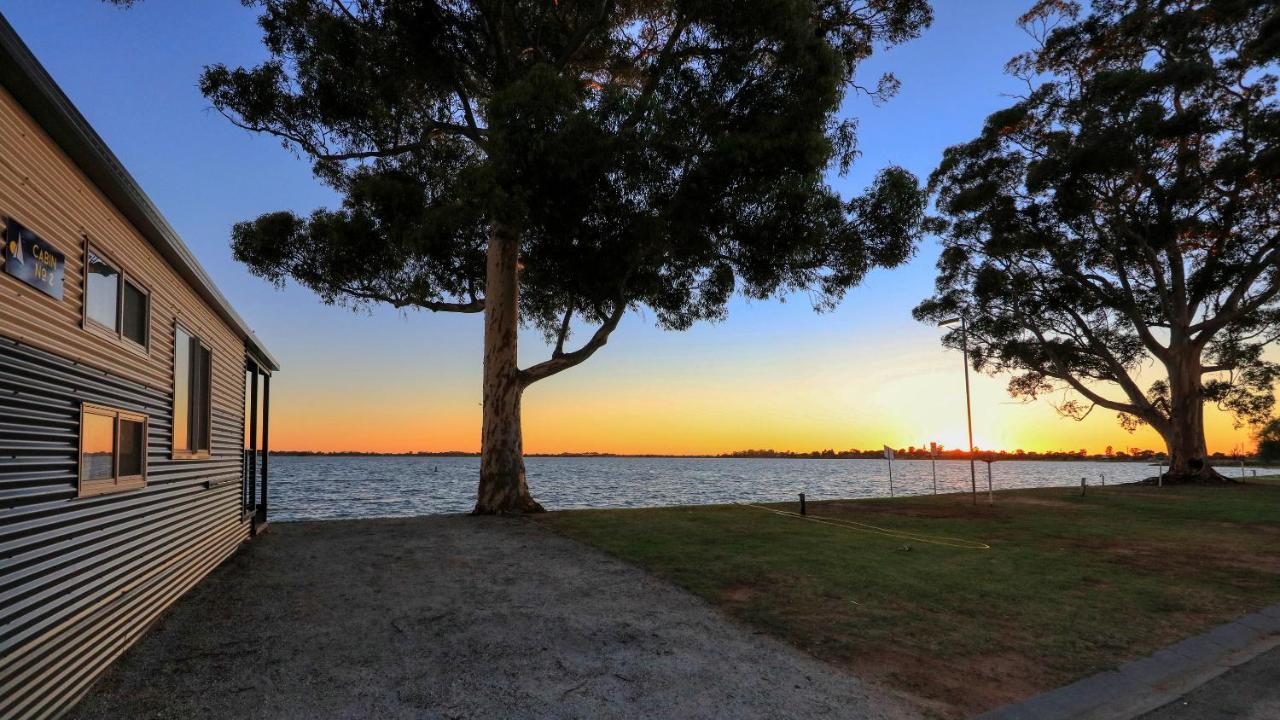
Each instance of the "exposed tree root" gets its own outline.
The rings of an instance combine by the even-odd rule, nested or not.
[[[1241,479],[1222,475],[1213,468],[1198,472],[1166,472],[1163,476],[1162,482],[1159,477],[1153,477],[1140,481],[1144,484],[1157,485],[1155,484],[1189,486],[1189,485],[1212,486],[1226,486],[1239,484]]]

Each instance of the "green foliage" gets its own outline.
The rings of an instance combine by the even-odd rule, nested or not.
[[[1153,0],[1098,0],[1087,15],[1073,2],[1042,0],[1021,21],[1039,41],[1037,49],[1010,62],[1009,70],[1027,83],[1027,94],[1010,107],[992,115],[976,140],[950,148],[929,181],[947,225],[935,295],[915,308],[917,319],[935,321],[961,313],[968,316],[975,368],[1011,373],[1010,393],[1030,399],[1061,390],[1075,392],[1059,409],[1079,419],[1098,405],[1117,412],[1126,428],[1148,422],[1168,437],[1173,425],[1192,422],[1189,407],[1212,401],[1250,423],[1269,416],[1280,368],[1263,357],[1263,349],[1280,335],[1280,118],[1275,76],[1280,5],[1256,1],[1157,2]],[[1160,368],[1156,382],[1141,388],[1135,378],[1143,366]],[[958,346],[958,331],[944,341]]]
[[[1259,459],[1265,462],[1280,462],[1280,418],[1274,418],[1261,427],[1257,436],[1258,446],[1257,451]]]
[[[922,226],[925,197],[912,176],[897,167],[883,170],[863,196],[844,201],[823,180],[829,166],[846,167],[856,153],[852,123],[834,117],[857,67],[877,46],[910,40],[932,20],[926,0],[787,0],[632,2],[551,0],[492,2],[262,0],[260,22],[271,58],[255,68],[207,67],[200,87],[215,107],[243,128],[271,134],[313,162],[316,176],[342,194],[342,206],[302,215],[271,213],[234,227],[233,251],[252,271],[278,284],[291,278],[333,303],[377,301],[436,310],[477,311],[483,304],[485,254],[491,233],[499,229],[520,238],[522,319],[562,342],[572,320],[605,324],[628,308],[648,307],[661,327],[683,330],[696,321],[720,318],[735,291],[757,299],[804,289],[828,308],[873,267],[898,265],[910,257]],[[890,95],[896,81],[886,77],[869,94]]]

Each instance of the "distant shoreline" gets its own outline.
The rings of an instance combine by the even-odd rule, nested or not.
[[[760,453],[693,454],[632,454],[591,452],[587,453],[527,453],[528,458],[624,458],[647,459],[770,459],[793,460],[883,460],[882,451],[790,453],[768,451]],[[1148,450],[1137,456],[1123,453],[1112,455],[1083,455],[1076,453],[984,453],[980,451],[974,455],[976,460],[984,463],[989,455],[993,462],[1015,461],[1066,462],[1138,462],[1152,465],[1167,461],[1166,456]],[[350,451],[335,452],[284,450],[271,452],[272,456],[338,458],[359,457],[438,458],[460,457],[479,458],[479,452],[456,451],[391,453]],[[1211,459],[1216,464],[1265,465],[1252,458],[1221,455]],[[904,450],[895,455],[895,461],[930,461],[927,451],[910,453]],[[969,454],[959,451],[944,451],[937,460],[967,460]]]

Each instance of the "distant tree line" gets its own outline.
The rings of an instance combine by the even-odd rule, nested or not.
[[[283,456],[322,457],[479,457],[481,452],[456,450],[440,451],[422,451],[388,452],[342,450],[338,451],[298,450],[284,450],[280,451],[272,451],[272,455]],[[693,454],[689,455],[654,453],[625,454],[590,451],[586,452],[525,453],[524,457],[634,457],[638,458],[653,457],[718,457],[710,454]]]
[[[665,458],[786,459],[883,459],[883,450],[829,449],[797,452],[768,449],[747,449],[718,454],[617,453],[595,452],[527,453],[525,457],[562,458],[582,457]],[[1104,452],[1089,454],[1086,449],[1075,450],[1027,451],[1022,449],[993,451],[977,449],[974,456],[982,461],[1029,460],[1056,461],[1167,461],[1168,457],[1164,452],[1134,447],[1118,451],[1109,445]],[[481,453],[461,450],[399,452],[283,450],[271,452],[277,456],[318,457],[478,457]],[[1257,455],[1216,452],[1212,454],[1214,460],[1280,462],[1280,434],[1274,438],[1268,436],[1261,439]],[[895,458],[927,460],[930,456],[928,448],[909,446],[895,449]],[[947,460],[969,459],[965,450],[941,448],[936,458]],[[1275,432],[1280,433],[1280,424],[1276,423]]]
[[[1090,454],[1086,449],[1072,450],[1028,451],[1022,449],[993,451],[980,449],[975,449],[975,457],[980,460],[1058,460],[1127,461],[1152,461],[1168,458],[1165,453],[1136,447],[1118,451],[1109,446],[1105,452]],[[828,449],[805,452],[779,451],[768,449],[747,449],[723,454],[719,457],[734,458],[832,459],[874,459],[883,458],[883,449],[861,450],[856,449],[840,450]],[[926,447],[909,446],[894,450],[897,459],[930,459],[930,450]],[[949,460],[968,459],[970,453],[961,449],[941,448],[937,454],[936,458]],[[1236,457],[1217,453],[1219,457]]]

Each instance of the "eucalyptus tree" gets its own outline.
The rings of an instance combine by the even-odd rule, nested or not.
[[[1280,418],[1273,418],[1258,429],[1257,436],[1258,447],[1257,452],[1258,458],[1264,462],[1280,462]]]
[[[758,299],[804,290],[820,309],[832,306],[873,267],[899,265],[913,253],[923,220],[926,195],[909,173],[895,167],[882,170],[863,194],[845,200],[825,180],[829,168],[847,169],[856,155],[855,122],[836,115],[851,87],[882,100],[897,88],[891,75],[860,87],[854,71],[878,47],[911,39],[932,21],[926,0],[267,0],[256,2],[269,59],[252,68],[207,66],[200,87],[215,108],[240,127],[274,136],[312,163],[315,176],[341,194],[341,207],[268,213],[233,227],[233,253],[255,273],[280,285],[291,278],[330,303],[376,304],[484,315],[482,454],[476,514],[541,511],[527,488],[519,411],[524,388],[583,362],[604,346],[629,309],[647,308],[659,326],[675,330],[722,317],[735,292]],[[516,363],[519,326],[538,328],[552,348],[548,359],[521,369]]]
[[[966,315],[975,368],[1013,375],[1008,388],[1014,396],[1033,398],[1064,391],[1058,410],[1079,420],[1098,406],[1115,412],[1126,429],[1148,424],[1163,436],[1171,456],[1169,480],[1211,481],[1221,478],[1209,465],[1204,430],[1204,405],[1212,402],[1234,413],[1239,422],[1262,422],[1272,408],[1278,368],[1264,353],[1280,334],[1280,120],[1275,73],[1280,52],[1280,4],[1245,0],[1097,0],[1087,13],[1075,2],[1044,0],[1020,19],[1038,45],[1008,66],[1027,86],[1026,95],[989,118],[977,139],[948,149],[929,183],[947,223],[936,294],[914,310],[922,321]],[[943,339],[952,346],[961,342],[955,331]]]

